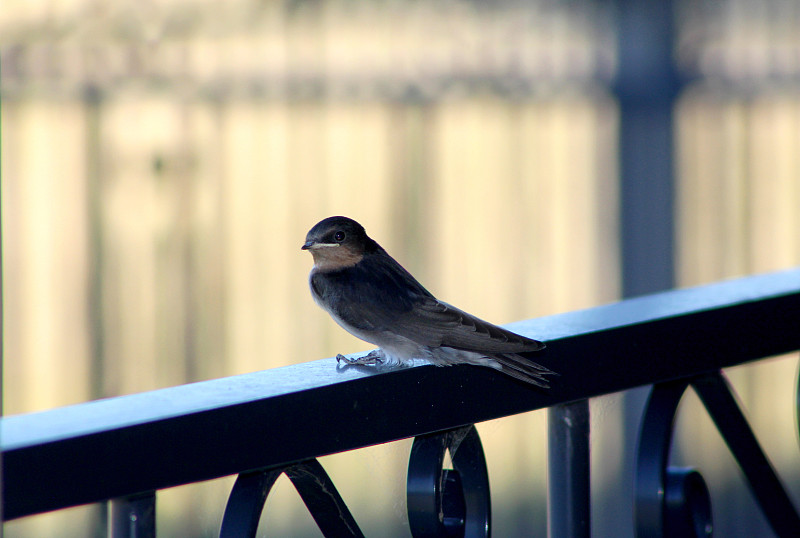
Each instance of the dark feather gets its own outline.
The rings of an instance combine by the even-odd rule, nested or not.
[[[491,355],[537,351],[544,348],[544,344],[501,328],[438,300],[398,263],[379,247],[377,251],[367,255],[355,266],[329,272],[315,272],[311,278],[311,285],[315,294],[345,322],[361,330],[391,331],[422,345],[433,347],[443,346]]]

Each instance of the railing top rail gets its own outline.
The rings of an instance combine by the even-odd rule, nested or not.
[[[614,304],[510,324],[513,330],[547,341],[548,349],[536,359],[561,374],[549,390],[537,389],[486,368],[468,367],[439,368],[423,366],[382,371],[369,367],[338,367],[332,358],[270,370],[92,402],[31,414],[6,417],[0,421],[0,445],[2,449],[4,519],[9,519],[80,504],[234,474],[249,469],[274,466],[524,412],[664,380],[688,376],[800,349],[800,268],[631,299]]]

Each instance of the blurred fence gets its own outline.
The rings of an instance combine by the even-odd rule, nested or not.
[[[307,229],[322,217],[341,213],[355,218],[439,297],[499,323],[608,302],[619,295],[617,104],[609,85],[615,74],[614,13],[606,3],[504,2],[77,2],[67,3],[7,2],[0,17],[4,308],[4,406],[12,414],[289,364],[369,348],[340,330],[310,300],[305,279],[311,260],[298,250]],[[679,39],[675,51],[680,70],[694,81],[676,107],[676,273],[682,285],[800,264],[800,52],[800,14],[793,2],[677,2]],[[487,452],[511,445],[519,457],[488,458],[499,463],[490,473],[503,510],[495,519],[511,535],[543,528],[543,512],[529,509],[544,493],[544,416],[536,413],[480,425]],[[748,405],[777,432],[791,421],[791,410],[754,397],[765,385],[775,394],[794,389],[786,380],[795,363],[783,361],[733,378]],[[226,488],[211,485],[201,493],[174,493],[174,508],[198,514],[188,534],[202,535],[219,522],[203,510],[204,503],[215,506]],[[9,524],[8,535],[48,535],[69,517],[76,536],[86,536],[93,514]],[[354,494],[380,514],[397,513],[394,492],[359,491],[360,478],[347,461],[343,455],[332,463],[352,475]],[[595,483],[602,488],[617,480],[619,457],[613,440],[594,451],[607,462]],[[377,469],[403,470],[405,453],[367,449]],[[596,415],[612,433],[620,425],[620,406],[601,401]],[[293,530],[300,503],[289,497],[277,511]],[[775,434],[776,451],[795,461],[783,437]],[[169,508],[163,508],[164,527],[172,525]]]

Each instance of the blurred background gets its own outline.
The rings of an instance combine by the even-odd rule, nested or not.
[[[500,324],[610,302],[626,296],[800,265],[800,4],[791,0],[674,1],[279,0],[5,0],[0,15],[2,125],[3,413],[17,414],[371,349],[336,326],[312,301],[306,284],[312,258],[299,250],[309,227],[335,213],[354,218],[436,296]],[[546,412],[538,412],[479,424],[490,471],[496,536],[525,536],[545,533]],[[367,536],[407,536],[404,480],[410,440],[321,459]],[[630,479],[631,429],[642,393],[593,399],[593,524],[596,536],[631,536]],[[680,417],[674,458],[700,468],[710,486],[718,536],[770,536],[732,459],[693,394],[687,394]],[[800,468],[794,412],[797,357],[781,357],[728,371],[759,438],[795,497],[800,500]],[[218,529],[232,477],[159,492],[158,528],[160,536],[212,536]],[[6,536],[100,536],[104,530],[104,507],[92,505],[5,524]],[[262,536],[320,536],[289,482],[282,479],[269,498],[262,521]]]

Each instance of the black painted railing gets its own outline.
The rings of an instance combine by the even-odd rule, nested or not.
[[[239,473],[221,523],[220,536],[254,536],[267,494],[278,476],[287,474],[325,536],[362,536],[357,523],[316,457],[414,436],[408,469],[407,502],[410,528],[415,536],[486,536],[491,530],[491,514],[486,461],[474,423],[548,407],[550,436],[548,524],[552,536],[589,536],[589,443],[588,398],[654,383],[642,422],[636,464],[635,529],[638,536],[708,536],[712,531],[708,493],[703,478],[696,470],[670,468],[669,451],[677,405],[688,386],[694,388],[725,440],[777,536],[800,536],[800,517],[740,410],[722,368],[800,349],[800,269],[626,300],[620,303],[512,324],[514,330],[547,341],[547,350],[538,360],[559,373],[550,390],[541,390],[516,381],[490,369],[467,366],[444,368],[421,366],[385,371],[361,367],[339,367],[330,359],[2,419],[3,517],[8,520],[76,505],[109,500],[113,536],[152,536],[155,532],[155,490]],[[446,449],[451,453],[452,469],[442,469]]]

